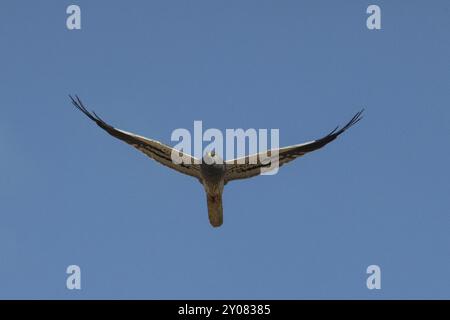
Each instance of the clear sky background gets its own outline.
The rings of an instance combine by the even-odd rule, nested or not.
[[[450,298],[450,202],[449,198],[450,164],[450,1],[72,1],[0,1],[0,7],[0,298],[269,298]],[[119,128],[172,144],[169,137],[175,128],[193,129],[193,120],[202,120],[205,128],[280,128],[280,145],[296,144],[320,137],[364,107],[365,119],[326,148],[284,166],[278,174],[229,183],[224,192],[224,226],[215,230],[209,225],[203,188],[196,180],[165,168],[119,140],[109,136],[72,107],[67,94],[78,94],[90,108]],[[66,7],[74,2],[82,9],[82,31],[69,31],[66,27]],[[66,266],[73,264],[81,266],[83,290],[66,290]],[[382,290],[366,289],[366,268],[373,263],[382,267]],[[367,5],[378,4],[382,11],[382,30],[372,31],[366,28]]]

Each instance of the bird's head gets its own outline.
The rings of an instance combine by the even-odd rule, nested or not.
[[[223,160],[220,156],[216,154],[215,150],[214,149],[210,151],[209,151],[204,155],[203,159],[203,163],[207,164],[208,165],[221,165],[223,164]]]

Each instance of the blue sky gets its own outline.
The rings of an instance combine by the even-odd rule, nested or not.
[[[239,298],[289,299],[312,298],[450,298],[450,210],[449,191],[450,83],[450,1],[397,1],[54,1],[1,1],[0,6],[0,175],[0,298],[119,298],[156,299]],[[160,166],[129,146],[107,135],[71,106],[67,94],[77,94],[103,118],[119,128],[169,143],[171,132],[178,127],[192,129],[194,120],[202,120],[205,128],[280,128],[280,145],[296,144],[320,137],[364,107],[366,118],[335,142],[282,168],[278,174],[229,183],[224,192],[224,225],[218,229],[210,228],[202,186],[195,180]],[[382,30],[373,31],[366,29],[366,7],[372,3],[382,7]],[[82,9],[82,30],[69,31],[66,27],[66,6],[77,3]],[[66,268],[73,263],[82,267],[82,290],[66,290]],[[366,267],[373,264],[381,266],[382,290],[366,289]]]

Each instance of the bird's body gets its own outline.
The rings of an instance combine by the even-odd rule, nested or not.
[[[319,149],[335,139],[342,133],[360,120],[362,111],[358,112],[344,127],[335,129],[326,136],[320,139],[305,143],[286,147],[240,158],[224,161],[214,152],[206,154],[201,161],[187,154],[178,151],[188,162],[177,163],[172,160],[171,156],[174,149],[157,141],[117,129],[108,124],[95,114],[88,111],[78,97],[74,98],[70,97],[75,107],[81,111],[109,134],[131,145],[156,161],[181,173],[197,178],[204,188],[206,195],[209,221],[214,228],[223,225],[223,213],[222,196],[225,185],[230,181],[248,178],[261,174],[263,170],[270,167],[273,162],[279,167],[305,154]],[[270,157],[270,162],[262,161],[268,157]]]
[[[225,165],[222,160],[218,158],[218,154],[210,153],[205,155],[204,159],[200,165],[201,182],[204,187],[207,198],[208,215],[211,225],[215,227],[222,225],[223,221],[223,214],[222,195],[224,188],[224,179],[226,170]]]

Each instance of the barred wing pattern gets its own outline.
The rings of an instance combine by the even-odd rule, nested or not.
[[[73,97],[69,96],[71,99],[74,106],[82,112],[90,119],[107,132],[114,137],[119,139],[131,145],[154,160],[168,167],[177,171],[201,180],[199,161],[195,158],[189,155],[179,152],[180,157],[185,157],[185,159],[189,159],[190,164],[183,163],[177,164],[173,162],[171,156],[174,149],[158,141],[147,138],[115,128],[105,122],[94,112],[91,113],[87,110],[78,96]]]
[[[341,128],[337,127],[326,136],[317,140],[300,144],[277,149],[279,155],[273,150],[236,159],[226,161],[225,183],[234,180],[249,178],[261,174],[262,170],[266,169],[278,163],[279,167],[308,153],[319,149],[337,138],[342,133],[362,119],[362,115],[363,109],[354,115],[354,116],[346,125]],[[265,157],[269,156],[271,161],[260,161]]]

